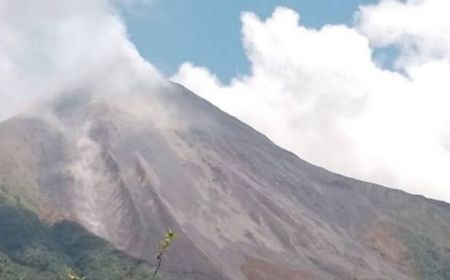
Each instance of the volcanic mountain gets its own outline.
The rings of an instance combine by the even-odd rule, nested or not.
[[[263,135],[177,84],[165,84],[157,89],[144,87],[130,94],[97,94],[87,89],[74,90],[57,96],[31,113],[20,115],[0,123],[0,219],[4,221],[0,227],[0,254],[12,265],[30,266],[26,254],[19,255],[10,246],[12,232],[5,232],[3,225],[15,217],[11,213],[29,217],[24,223],[39,224],[47,245],[56,241],[55,249],[71,235],[54,235],[55,227],[73,227],[84,236],[95,240],[110,252],[134,266],[140,266],[139,261],[154,262],[163,233],[170,228],[179,234],[164,260],[162,279],[248,280],[357,279],[450,279],[450,205],[418,196],[341,176],[310,164],[276,145]],[[104,279],[79,264],[84,260],[67,258],[68,263],[89,279]],[[52,271],[52,266],[32,266],[33,271],[41,273]],[[88,258],[90,252],[88,241],[83,256]],[[18,227],[22,233],[35,227]],[[109,279],[142,279],[117,277]]]

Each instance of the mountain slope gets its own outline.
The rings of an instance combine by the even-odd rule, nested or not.
[[[66,222],[50,225],[41,222],[36,215],[28,211],[12,206],[2,205],[0,209],[0,279],[9,280],[26,279],[41,280],[54,280],[59,279],[66,274],[65,269],[69,267],[93,280],[108,279],[149,279],[152,273],[151,267],[122,254],[105,241],[87,232],[77,225]]]
[[[64,94],[42,107],[38,114],[17,117],[0,124],[0,182],[5,190],[25,208],[38,213],[42,219],[54,222],[63,220],[76,223],[135,257],[145,260],[153,259],[159,240],[165,230],[174,228],[181,236],[175,243],[165,263],[167,271],[197,279],[246,279],[250,280],[311,279],[450,279],[450,205],[344,177],[311,165],[277,146],[264,136],[178,85],[167,85],[158,90],[141,89],[131,94],[109,96],[83,91]]]

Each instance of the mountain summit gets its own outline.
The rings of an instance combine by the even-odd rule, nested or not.
[[[112,244],[119,250],[137,259],[151,262],[157,254],[159,241],[166,230],[173,229],[179,234],[162,266],[168,279],[240,280],[362,279],[450,279],[450,206],[444,203],[344,177],[312,165],[273,144],[268,138],[220,110],[179,85],[169,84],[157,89],[121,95],[98,95],[83,89],[62,94],[43,105],[35,113],[15,117],[0,124],[0,202],[33,212],[48,224],[74,223]]]

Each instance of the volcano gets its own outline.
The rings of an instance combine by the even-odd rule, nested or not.
[[[248,280],[359,279],[450,279],[450,205],[445,203],[341,176],[311,164],[272,143],[268,138],[179,85],[168,83],[157,88],[142,88],[132,93],[108,95],[80,89],[63,93],[42,104],[32,113],[23,114],[0,123],[0,217],[7,219],[12,208],[26,216],[35,215],[34,223],[46,229],[68,224],[101,243],[119,258],[125,258],[134,266],[151,264],[157,254],[161,238],[168,229],[175,230],[178,236],[164,259],[161,279]],[[11,252],[10,244],[0,243],[0,255],[20,265],[29,265]],[[79,265],[79,261],[71,263],[88,279],[103,279]],[[45,229],[47,244],[56,238],[52,230]],[[45,266],[32,268],[41,274],[53,268]],[[0,240],[12,235],[0,227]],[[89,241],[84,256],[89,256]]]

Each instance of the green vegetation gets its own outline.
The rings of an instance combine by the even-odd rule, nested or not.
[[[172,242],[176,237],[176,233],[172,230],[168,230],[165,234],[163,240],[161,241],[160,250],[156,260],[156,267],[151,280],[155,280],[161,267],[164,255],[166,254]]]
[[[69,280],[85,280],[86,278],[85,276],[81,277],[76,274],[72,269],[68,268],[66,268],[66,275]]]
[[[0,205],[0,280],[62,280],[60,275],[67,275],[65,267],[70,267],[74,275],[83,275],[89,280],[120,280],[124,279],[131,280],[149,280],[154,270],[144,263],[125,256],[115,249],[105,241],[87,232],[82,228],[72,223],[64,222],[50,226],[42,223],[34,213],[16,207]]]
[[[409,232],[405,236],[406,244],[411,251],[415,262],[417,266],[417,272],[423,279],[432,280],[445,280],[450,279],[450,249],[442,249],[436,246],[430,239],[423,235],[415,233]]]

